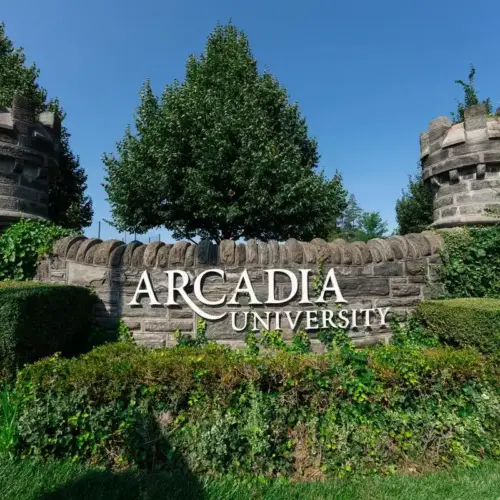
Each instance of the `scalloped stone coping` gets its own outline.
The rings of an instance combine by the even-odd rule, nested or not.
[[[95,310],[95,317],[103,326],[112,327],[121,316],[132,331],[137,342],[153,347],[172,345],[175,330],[194,334],[199,317],[181,296],[177,298],[177,306],[166,306],[169,287],[167,272],[174,270],[182,271],[190,282],[185,291],[210,316],[226,314],[221,321],[207,321],[207,337],[238,348],[244,345],[245,332],[233,330],[248,315],[256,313],[273,328],[280,327],[285,338],[290,339],[293,331],[273,313],[278,310],[283,317],[298,318],[295,330],[307,327],[306,316],[313,306],[301,304],[299,295],[284,304],[249,306],[248,297],[238,296],[238,306],[201,304],[193,294],[193,284],[197,276],[210,269],[222,270],[225,276],[209,275],[203,282],[203,295],[209,303],[215,303],[235,289],[243,271],[247,272],[256,296],[263,303],[269,292],[266,270],[286,269],[300,280],[301,270],[308,269],[315,274],[321,264],[326,275],[332,268],[352,316],[350,333],[355,343],[363,345],[388,341],[391,335],[389,324],[366,327],[364,318],[390,308],[390,317],[403,317],[437,286],[437,267],[439,263],[439,252],[443,245],[442,237],[435,230],[420,233],[352,243],[339,239],[329,242],[317,238],[308,243],[289,238],[285,243],[250,241],[241,244],[227,239],[217,245],[205,240],[197,244],[183,241],[172,244],[157,242],[146,244],[136,241],[126,244],[118,240],[103,240],[80,236],[63,238],[55,244],[52,256],[43,259],[38,268],[37,279],[44,282],[63,283],[94,288],[100,300]],[[144,296],[133,306],[133,298],[145,270],[153,285],[158,304],[152,307]],[[291,283],[287,276],[277,274],[273,295],[282,300],[290,295]],[[336,312],[335,297],[329,297],[325,308]],[[313,328],[309,332],[315,349],[321,349]],[[234,310],[239,316],[235,324],[228,319]],[[311,279],[308,284],[310,294],[314,293]]]

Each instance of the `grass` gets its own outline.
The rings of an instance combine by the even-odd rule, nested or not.
[[[116,473],[64,462],[39,463],[32,461],[14,462],[6,460],[0,462],[0,499],[5,500],[90,500],[109,500],[128,499],[146,500],[165,499],[238,500],[258,499],[267,500],[334,500],[400,500],[500,500],[500,463],[486,462],[473,469],[455,469],[450,472],[435,473],[420,477],[402,476],[319,483],[286,484],[277,482],[270,485],[248,486],[228,479],[218,480],[202,480],[189,475],[180,476],[166,473],[144,474],[130,472]]]

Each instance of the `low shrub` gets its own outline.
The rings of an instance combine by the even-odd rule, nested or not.
[[[73,355],[82,353],[87,349],[89,337],[92,327],[92,309],[96,299],[94,295],[87,289],[80,287],[43,284],[32,282],[13,283],[5,282],[0,284],[0,371],[3,376],[12,375],[19,366],[59,352],[65,355]]]
[[[127,343],[115,343],[99,347],[77,358],[63,359],[55,356],[25,367],[18,376],[14,391],[17,411],[17,438],[13,440],[16,455],[67,459],[122,468],[136,466],[150,470],[187,467],[197,473],[306,478],[328,475],[342,476],[355,471],[363,473],[391,473],[399,469],[441,467],[453,462],[469,465],[484,457],[500,457],[500,383],[495,362],[472,349],[434,348],[388,345],[358,351],[345,347],[334,347],[325,355],[293,353],[285,350],[268,351],[266,355],[228,349],[219,345],[209,344],[202,348],[184,346],[177,348],[152,350]]]
[[[469,346],[475,347],[480,351],[485,353],[500,352],[500,300],[495,299],[465,298],[464,299],[434,300],[421,302],[418,307],[418,315],[423,323],[428,334],[437,336],[441,341],[454,346],[464,347]]]

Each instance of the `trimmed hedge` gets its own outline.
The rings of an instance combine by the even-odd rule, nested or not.
[[[484,457],[500,457],[500,397],[498,369],[494,361],[471,349],[434,348],[424,349],[386,345],[368,350],[334,349],[326,355],[304,354],[276,351],[261,355],[210,344],[203,348],[189,347],[153,350],[128,344],[115,343],[99,347],[76,359],[48,358],[26,367],[19,374],[13,395],[17,405],[15,452],[19,456],[68,459],[120,468],[136,466],[149,470],[187,468],[196,473],[227,474],[274,477],[319,478],[325,475],[342,476],[351,472],[370,473],[391,473],[411,466],[417,470],[457,463],[470,465]]]
[[[496,299],[476,298],[463,298],[461,299],[439,300],[422,301],[418,306],[417,313],[430,334],[437,335],[440,340],[448,344],[461,347],[475,347],[480,351],[486,353],[500,352],[500,300]]]
[[[0,371],[3,377],[12,375],[18,367],[58,352],[65,356],[79,354],[87,350],[92,327],[92,311],[96,298],[91,291],[83,287],[43,284],[35,282],[1,282],[0,287]]]

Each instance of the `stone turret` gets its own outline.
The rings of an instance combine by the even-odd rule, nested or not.
[[[434,222],[432,226],[436,228],[444,228],[467,225],[499,223],[499,219],[487,214],[487,208],[500,207],[500,118],[488,116],[484,105],[480,104],[466,109],[464,122],[453,125],[447,117],[438,117],[429,124],[428,131],[421,134],[420,139],[421,161],[424,179],[430,183],[435,193],[434,206]]]
[[[34,103],[26,98],[19,96],[15,96],[11,108],[0,108],[0,230],[23,217],[27,218],[42,219],[48,218],[48,191],[50,179],[54,175],[58,165],[60,130],[60,120],[51,112],[43,112],[37,118]]]

